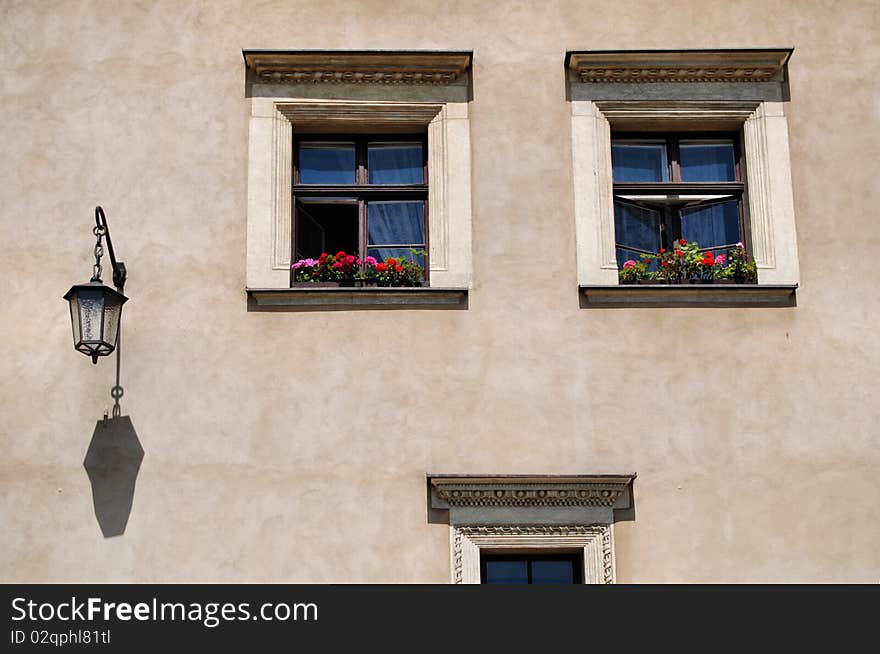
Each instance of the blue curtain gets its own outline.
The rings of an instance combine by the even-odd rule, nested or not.
[[[736,181],[733,143],[707,144],[694,144],[680,143],[680,159],[682,180],[687,182],[710,181]]]
[[[368,148],[368,167],[370,184],[419,184],[424,183],[422,143],[369,143]]]
[[[642,144],[612,143],[613,182],[655,182],[668,181],[668,173],[665,144]]]
[[[384,245],[425,244],[424,202],[420,201],[374,201],[367,204],[368,245]]]
[[[355,148],[353,144],[310,144],[302,143],[299,149],[299,160],[300,184],[355,184]]]
[[[681,213],[682,236],[689,241],[697,241],[701,248],[712,248],[724,245],[732,245],[741,240],[739,217],[738,202],[734,200],[701,208],[683,209]]]

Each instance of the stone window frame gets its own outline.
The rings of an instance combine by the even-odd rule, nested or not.
[[[451,579],[452,584],[480,584],[480,552],[495,553],[529,552],[537,554],[581,551],[584,580],[586,584],[610,584],[616,582],[613,527],[615,510],[631,508],[632,498],[631,486],[636,474],[570,475],[504,475],[432,474],[427,475],[433,509],[449,510]]]
[[[783,71],[792,50],[763,51],[666,51],[660,52],[566,53],[569,81],[578,285],[582,287],[618,286],[615,250],[611,149],[611,129],[637,131],[649,125],[652,129],[680,129],[682,125],[710,130],[742,130],[751,243],[758,270],[758,286],[795,288],[800,282],[787,122],[781,88]]]
[[[428,145],[429,248],[431,289],[409,294],[423,299],[431,290],[448,289],[463,291],[472,288],[472,224],[470,119],[467,93],[472,53],[244,51],[249,89],[249,104],[246,284],[248,295],[266,298],[268,304],[286,304],[296,293],[290,288],[293,138],[294,132],[319,133],[427,131]],[[375,297],[385,295],[381,289],[344,303],[373,303]],[[335,302],[319,292],[305,302]],[[399,293],[388,292],[404,305],[411,303]],[[337,294],[339,298],[351,296],[352,292]]]
[[[481,584],[480,564],[482,551],[497,553],[531,551],[550,554],[561,551],[582,550],[582,566],[585,584],[612,584],[616,582],[612,525],[595,524],[590,525],[534,526],[452,526],[451,540],[452,584]]]

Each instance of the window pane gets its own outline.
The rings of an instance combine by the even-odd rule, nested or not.
[[[617,142],[612,144],[613,181],[618,182],[657,182],[668,181],[668,170],[665,143],[625,143]]]
[[[532,563],[532,584],[570,584],[575,583],[573,565],[573,561],[534,560]]]
[[[368,167],[370,184],[420,184],[424,182],[422,143],[395,143],[368,143]]]
[[[305,258],[318,258],[322,252],[334,254],[341,250],[354,255],[359,251],[358,222],[358,208],[356,200],[345,201],[338,199],[314,200],[310,199],[306,202],[297,201],[296,226],[296,252],[293,260]]]
[[[682,180],[687,182],[712,181],[736,181],[734,148],[732,143],[696,143],[680,142],[680,159]]]
[[[705,207],[691,208],[682,209],[681,216],[682,236],[689,241],[695,241],[703,248],[713,248],[718,246],[734,244],[741,240],[739,220],[739,202],[734,200]]]
[[[368,203],[367,207],[368,245],[418,244],[425,243],[424,201],[380,201]]]
[[[635,249],[658,253],[661,243],[661,234],[660,230],[661,216],[659,211],[643,208],[620,202],[615,202],[615,241],[620,246],[628,246]]]
[[[420,245],[414,245],[409,247],[375,248],[368,248],[367,255],[373,257],[379,262],[387,260],[388,258],[413,260],[425,269],[425,255],[413,255],[410,249],[418,251],[424,250],[424,246]]]
[[[496,560],[487,560],[485,563],[486,572],[485,583],[490,584],[528,584],[528,564],[526,560],[504,560],[500,561]]]
[[[355,146],[351,143],[301,143],[299,147],[299,168],[301,184],[355,184]]]

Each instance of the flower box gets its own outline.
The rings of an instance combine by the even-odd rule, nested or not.
[[[383,261],[379,261],[370,255],[362,259],[342,251],[335,254],[322,253],[318,259],[300,259],[291,265],[293,279],[291,286],[317,288],[346,287],[421,287],[426,272],[415,260],[415,256],[427,256],[427,251],[411,249],[411,259],[390,257]]]
[[[716,284],[733,285],[757,285],[757,270],[755,262],[746,252],[743,243],[738,243],[729,249],[729,256],[723,253],[716,254],[711,250],[702,250],[696,242],[681,239],[674,241],[669,251],[662,247],[658,254],[642,254],[639,261],[629,260],[624,263],[618,274],[620,285],[644,284],[655,285],[711,285]],[[655,263],[657,269],[651,270]]]

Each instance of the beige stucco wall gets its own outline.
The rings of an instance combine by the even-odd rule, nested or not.
[[[876,270],[878,197],[880,8],[876,2],[442,2],[2,2],[0,111],[2,274],[7,289],[0,331],[5,346],[0,381],[0,581],[265,581],[444,582],[449,579],[448,526],[428,520],[425,472],[552,473],[637,472],[634,519],[615,526],[618,580],[627,581],[880,581],[880,452]],[[474,49],[474,99],[471,104],[474,284],[468,311],[247,312],[245,293],[247,120],[242,49]],[[802,285],[796,309],[579,309],[576,288],[570,126],[563,63],[565,49],[744,47],[794,47],[788,115]],[[104,540],[94,518],[90,485],[81,464],[96,422],[111,405],[112,360],[95,365],[72,350],[64,291],[90,274],[92,208],[98,203],[107,210],[117,251],[130,270],[124,319],[123,403],[146,450],[126,535]]]

